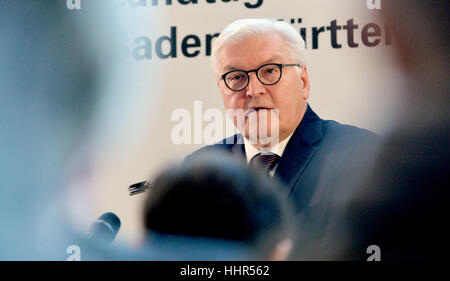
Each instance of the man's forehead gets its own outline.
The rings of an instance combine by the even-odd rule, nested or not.
[[[281,63],[291,59],[284,40],[280,36],[274,35],[265,35],[267,36],[262,36],[247,38],[241,40],[226,44],[222,48],[219,53],[219,57],[218,61],[219,71],[224,71],[224,72],[236,69],[256,68],[265,63]]]
[[[226,60],[229,62],[225,62],[222,67],[222,70],[226,72],[226,71],[237,70],[235,69],[246,70],[245,68],[249,68],[245,66],[244,67],[243,63],[245,59],[241,57],[230,57]],[[278,54],[274,54],[266,59],[260,60],[255,60],[254,63],[258,67],[261,65],[268,63],[280,63],[284,59],[283,56],[282,56]],[[221,65],[220,63],[219,61],[219,65]]]

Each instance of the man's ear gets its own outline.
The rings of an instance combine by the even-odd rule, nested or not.
[[[287,260],[288,256],[291,251],[293,244],[292,240],[288,238],[285,238],[277,244],[269,257],[269,260],[274,261],[282,261]]]
[[[306,100],[309,98],[310,90],[310,84],[308,72],[306,66],[303,66],[303,68],[300,75],[301,77],[300,76],[302,83],[302,91],[303,99]]]

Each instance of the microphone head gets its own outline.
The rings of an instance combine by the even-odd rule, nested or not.
[[[95,243],[106,245],[110,244],[114,239],[120,228],[121,224],[120,220],[114,213],[108,212],[100,216],[91,226],[87,234],[87,239]]]

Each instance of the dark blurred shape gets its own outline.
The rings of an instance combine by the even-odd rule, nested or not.
[[[401,117],[397,120],[391,120],[394,124],[392,131],[386,138],[376,158],[374,167],[361,185],[355,188],[351,183],[342,183],[342,190],[348,193],[347,199],[334,204],[328,211],[332,222],[327,230],[325,241],[327,245],[339,245],[339,247],[320,247],[320,254],[309,252],[301,252],[302,258],[310,258],[338,260],[367,260],[373,252],[367,250],[369,246],[375,245],[380,249],[379,256],[381,261],[398,260],[437,260],[445,257],[449,250],[449,240],[450,234],[447,226],[450,202],[450,147],[449,76],[449,46],[448,42],[449,20],[449,1],[396,0],[383,2],[382,16],[392,27],[396,42],[393,46],[401,69],[407,80],[404,86],[404,107],[398,109]],[[299,245],[310,245],[313,239],[305,235]],[[358,169],[348,173],[360,173]],[[309,229],[304,229],[302,233],[307,233]]]
[[[149,232],[149,236],[171,236],[217,239],[219,246],[224,241],[239,243],[248,248],[254,254],[256,259],[277,259],[281,256],[286,257],[293,242],[293,230],[290,205],[279,189],[280,187],[263,176],[252,171],[243,163],[236,163],[235,159],[227,155],[219,153],[208,153],[185,162],[184,165],[167,170],[157,177],[148,195],[145,206],[144,223],[145,227]],[[283,246],[287,249],[287,253],[281,253]]]
[[[348,223],[357,227],[351,228],[350,234],[356,247],[363,247],[351,250],[357,253],[365,253],[365,248],[370,245],[375,244],[380,247],[383,260],[433,260],[443,256],[449,249],[449,233],[448,228],[444,226],[448,219],[450,199],[450,175],[449,166],[450,149],[448,145],[449,135],[448,128],[430,128],[422,133],[402,132],[397,132],[388,139],[379,157],[376,168],[367,184],[367,188],[359,192],[348,208]]]
[[[108,0],[84,1],[82,10],[69,10],[65,1],[46,1],[6,0],[1,2],[0,15],[0,218],[2,225],[0,232],[0,260],[65,260],[68,256],[65,249],[79,239],[82,234],[82,230],[74,230],[69,217],[69,209],[65,196],[67,189],[67,164],[72,158],[80,157],[78,150],[86,140],[90,138],[101,99],[110,99],[111,91],[106,92],[107,85],[117,89],[119,83],[112,86],[112,75],[117,68],[117,55],[121,45],[117,44],[120,22],[112,11],[118,11]],[[109,256],[99,252],[97,258],[108,258]],[[82,257],[89,249],[82,247]]]
[[[120,219],[113,213],[109,212],[100,216],[91,226],[89,230],[87,235],[87,239],[93,243],[97,243],[103,245],[107,245],[113,242],[120,228],[121,224]]]
[[[347,211],[349,223],[357,225],[349,232],[356,245],[376,244],[380,247],[382,260],[432,260],[440,258],[450,249],[448,239],[450,233],[445,225],[450,209],[450,142],[449,79],[449,12],[450,2],[441,0],[423,1],[414,0],[410,1],[400,0],[387,2],[383,13],[384,17],[394,28],[394,35],[397,41],[396,50],[403,70],[409,80],[406,90],[409,100],[405,100],[404,115],[387,138],[379,155],[374,171],[363,188],[357,192]]]

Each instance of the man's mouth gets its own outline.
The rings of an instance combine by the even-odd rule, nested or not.
[[[267,114],[269,114],[270,111],[271,113],[272,108],[260,106],[254,106],[256,107],[252,107],[245,111],[245,115],[246,117],[253,113],[257,113],[259,115],[260,112]]]
[[[272,109],[268,107],[264,107],[260,106],[262,107],[253,107],[247,110],[247,112],[257,111],[262,110],[270,110]]]

